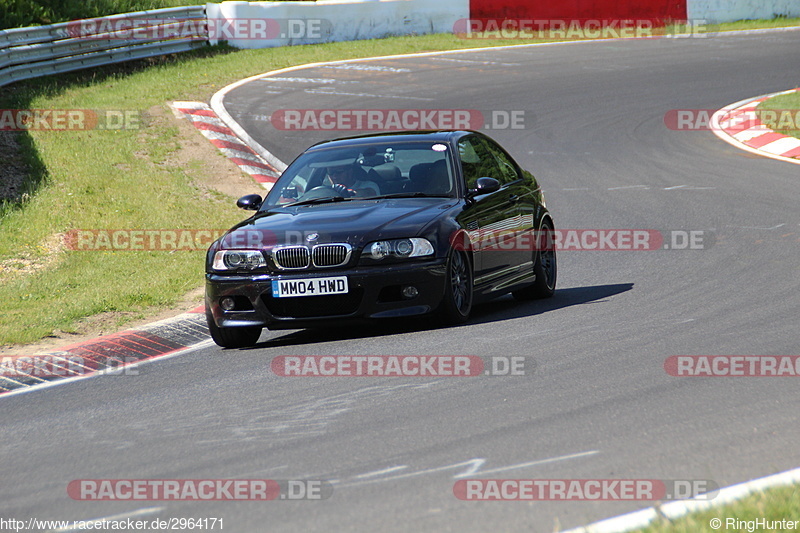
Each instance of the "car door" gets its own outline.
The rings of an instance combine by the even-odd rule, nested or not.
[[[496,192],[476,197],[466,208],[463,219],[470,235],[475,253],[475,287],[481,292],[490,292],[503,289],[519,279],[524,266],[520,264],[521,256],[515,241],[520,227],[520,215],[518,206],[519,194],[515,185],[519,177],[513,165],[497,157],[496,153],[504,153],[498,146],[485,137],[475,134],[466,136],[459,141],[458,148],[462,173],[467,189],[475,189],[477,178],[488,177],[496,179],[501,183],[501,188]]]
[[[524,172],[505,150],[492,140],[486,138],[487,148],[497,162],[504,179],[504,187],[508,192],[508,197],[514,204],[515,217],[513,224],[509,228],[508,240],[513,235],[514,246],[507,245],[514,256],[508,259],[512,264],[521,267],[518,271],[524,278],[530,274],[533,265],[534,229],[534,222],[539,216],[537,203],[535,199],[535,191],[538,187],[532,175],[528,172]]]

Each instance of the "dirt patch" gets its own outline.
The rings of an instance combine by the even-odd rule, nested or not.
[[[3,163],[0,172],[0,202],[6,201],[17,202],[23,199],[24,184],[28,177],[30,172],[21,153],[21,147],[19,142],[19,138],[22,132],[0,130],[0,159]]]
[[[60,233],[51,236],[39,247],[43,254],[39,256],[29,253],[19,257],[7,259],[0,261],[0,282],[19,276],[29,275],[46,268],[55,268],[57,262],[65,248],[64,234]]]
[[[191,123],[188,119],[178,118],[172,113],[161,107],[153,107],[148,112],[150,116],[168,120],[172,124],[176,125],[179,130],[180,147],[167,158],[166,164],[187,169],[195,184],[203,190],[207,192],[212,190],[236,199],[247,194],[259,194],[264,195],[266,191],[251,177],[243,172],[238,166],[220,152]]]

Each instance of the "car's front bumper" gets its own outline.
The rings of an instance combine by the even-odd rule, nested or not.
[[[345,270],[327,269],[282,274],[232,275],[206,273],[206,308],[218,327],[260,326],[272,329],[292,329],[327,325],[331,323],[360,319],[376,319],[420,315],[434,311],[441,302],[445,287],[445,259],[360,267]],[[348,279],[348,294],[338,295],[276,298],[272,296],[272,280],[289,280],[346,275]],[[235,309],[226,312],[219,306],[223,297],[233,297],[237,304]],[[411,299],[403,297],[401,291],[405,286],[415,286],[419,294]]]

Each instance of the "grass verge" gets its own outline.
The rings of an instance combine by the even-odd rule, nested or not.
[[[735,503],[687,515],[671,522],[664,520],[637,531],[637,533],[707,533],[723,531],[731,532],[790,531],[800,529],[800,487],[794,485],[785,487],[775,488],[753,494]],[[786,522],[794,522],[786,527]],[[711,522],[716,519],[721,522]]]
[[[199,187],[193,177],[196,166],[176,163],[175,156],[189,139],[181,137],[165,105],[174,100],[208,100],[218,89],[238,79],[271,70],[312,62],[438,50],[446,50],[542,42],[537,40],[461,39],[453,35],[427,35],[260,50],[235,50],[223,46],[170,57],[28,81],[0,89],[0,109],[84,109],[133,111],[148,114],[142,129],[71,131],[27,131],[20,134],[21,157],[30,169],[21,200],[0,205],[0,299],[4,307],[0,323],[0,345],[30,343],[58,332],[81,333],[81,319],[102,313],[118,314],[118,327],[131,318],[162,309],[203,283],[203,251],[165,252],[66,252],[62,236],[74,229],[215,229],[227,227],[244,216],[223,196]],[[759,27],[764,22],[750,21],[747,27]]]
[[[783,16],[779,16],[772,19],[764,20],[743,20],[734,22],[719,24],[707,25],[706,28],[708,32],[717,32],[732,31],[752,29],[763,29],[787,27],[800,26],[800,18],[791,18]]]

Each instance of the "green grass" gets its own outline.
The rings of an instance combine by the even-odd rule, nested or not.
[[[695,513],[676,519],[671,523],[665,520],[652,524],[648,527],[637,531],[639,533],[707,533],[723,531],[732,532],[751,531],[782,531],[782,529],[755,527],[755,520],[762,519],[769,521],[779,521],[783,520],[800,522],[800,487],[795,485],[786,487],[770,489],[764,492],[758,492],[732,504]],[[722,527],[715,529],[710,525],[713,518],[722,519]],[[742,522],[727,523],[726,519],[735,519]],[[784,531],[792,531],[800,527],[790,527]]]
[[[654,28],[652,32],[656,35],[666,34],[670,35],[686,33],[700,33],[715,34],[720,32],[745,30],[754,29],[763,29],[787,27],[800,26],[800,18],[777,17],[773,19],[763,20],[743,20],[726,23],[704,24],[695,21],[694,25],[676,24],[667,25],[663,28]]]
[[[728,23],[708,25],[709,31],[731,31],[753,29],[775,28],[796,26],[800,25],[800,18],[792,18],[781,16],[772,19],[752,20],[744,20]]]
[[[142,130],[63,132],[30,131],[21,136],[25,158],[32,169],[25,197],[18,203],[0,205],[0,301],[4,302],[0,322],[0,345],[36,341],[57,331],[79,331],[81,319],[103,312],[152,313],[176,302],[183,294],[203,285],[203,252],[70,252],[58,248],[59,236],[73,229],[98,229],[225,228],[246,216],[227,199],[199,188],[192,179],[195,165],[177,166],[169,158],[184,142],[168,121],[155,117]],[[186,54],[33,80],[0,89],[0,109],[117,109],[168,113],[166,104],[174,100],[207,100],[222,87],[241,78],[280,68],[312,62],[438,50],[526,43],[532,41],[460,39],[453,35],[426,35],[273,49],[245,50],[217,47]]]
[[[768,127],[786,135],[800,139],[800,92],[795,92],[790,94],[773,97],[761,103],[757,109],[761,111],[774,110],[778,110],[773,114],[761,113],[759,116],[762,122]]]
[[[72,229],[111,228],[225,228],[241,217],[228,201],[202,194],[186,170],[170,163],[168,157],[179,148],[177,128],[162,118],[151,118],[143,130],[62,132],[31,131],[23,138],[32,151],[28,156],[38,169],[29,188],[39,187],[22,205],[6,206],[0,224],[0,259],[4,267],[0,275],[0,298],[5,304],[0,326],[0,344],[31,342],[57,331],[75,332],[78,319],[104,312],[138,312],[153,306],[164,307],[202,283],[202,252],[67,252],[60,248],[60,235]],[[11,107],[39,109],[118,109],[147,110],[157,105],[165,113],[170,72],[176,72],[184,61],[125,75],[72,77],[72,81],[42,80],[29,86],[31,97],[26,103],[12,91]]]

